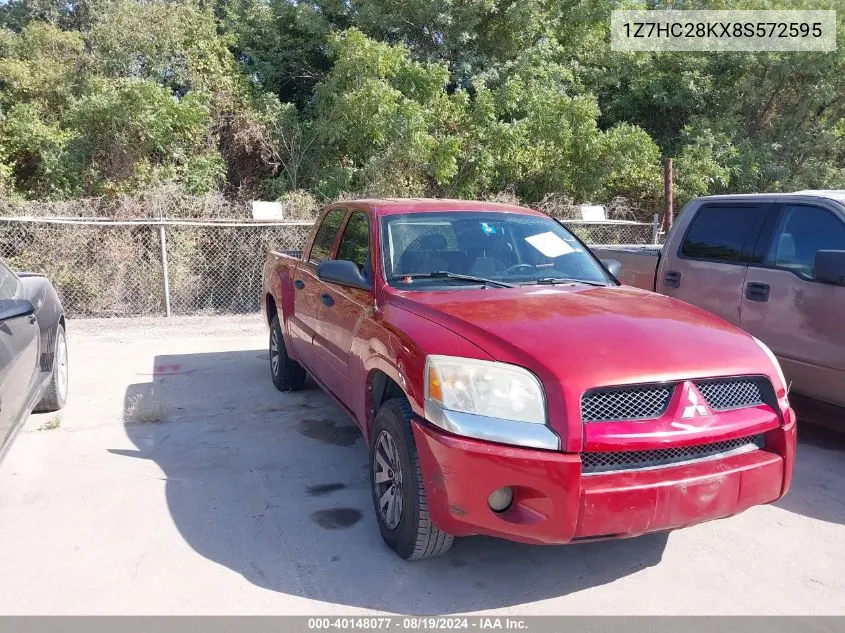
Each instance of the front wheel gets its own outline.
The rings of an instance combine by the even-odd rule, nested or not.
[[[64,328],[60,323],[57,327],[51,379],[41,400],[35,408],[35,412],[51,412],[60,410],[65,406],[68,392],[68,379],[69,375],[66,337]]]
[[[386,401],[379,410],[374,423],[370,451],[370,475],[373,501],[380,532],[386,544],[405,560],[417,560],[439,556],[449,550],[455,537],[438,529],[432,522],[429,515],[416,447],[411,426],[412,413],[408,403],[403,397]]]

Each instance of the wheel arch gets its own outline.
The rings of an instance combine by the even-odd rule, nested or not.
[[[265,296],[264,306],[264,310],[267,326],[271,325],[274,317],[278,316],[278,310],[275,298],[271,292],[267,292]]]
[[[407,390],[408,382],[395,367],[382,360],[382,362],[376,362],[367,370],[366,386],[364,430],[367,441],[369,442],[372,428],[377,412],[384,403],[393,398],[404,397],[411,404],[412,400]]]

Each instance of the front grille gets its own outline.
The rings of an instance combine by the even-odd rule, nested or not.
[[[671,399],[674,385],[640,385],[636,387],[590,391],[584,394],[581,401],[581,414],[583,422],[654,419],[663,415]]]
[[[763,403],[763,398],[759,385],[752,379],[735,378],[737,379],[724,379],[708,381],[694,382],[697,388],[712,410],[720,411],[756,406]]]
[[[586,392],[581,398],[581,413],[583,422],[605,422],[629,420],[646,420],[659,418],[665,413],[678,383],[655,385],[637,385],[597,389]],[[726,378],[699,380],[693,382],[710,408],[715,411],[722,411],[756,406],[765,402],[760,378],[734,377]]]
[[[724,441],[688,446],[638,451],[604,452],[589,452],[582,454],[582,473],[589,474],[656,468],[709,458],[721,457],[762,448],[764,444],[763,433]]]

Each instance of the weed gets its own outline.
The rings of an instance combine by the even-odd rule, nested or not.
[[[47,431],[56,429],[60,427],[62,421],[62,417],[61,413],[55,413],[47,422],[40,426],[38,430],[43,431]]]

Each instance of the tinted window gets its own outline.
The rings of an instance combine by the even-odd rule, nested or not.
[[[738,262],[743,261],[742,249],[754,228],[760,211],[760,207],[725,207],[705,206],[700,209],[693,221],[682,246],[681,253],[684,257],[730,262]]]
[[[7,299],[16,298],[19,284],[18,278],[4,264],[0,263],[0,299]]]
[[[345,209],[334,209],[327,214],[318,230],[310,253],[309,260],[313,265],[330,258],[331,248],[345,214]]]
[[[767,257],[767,264],[790,270],[807,279],[813,278],[813,269],[816,253],[820,250],[845,250],[845,224],[831,212],[817,207],[797,205],[791,205],[784,208]]]
[[[365,277],[369,277],[369,222],[367,216],[360,212],[354,212],[351,216],[345,229],[337,250],[336,259],[354,261]]]

